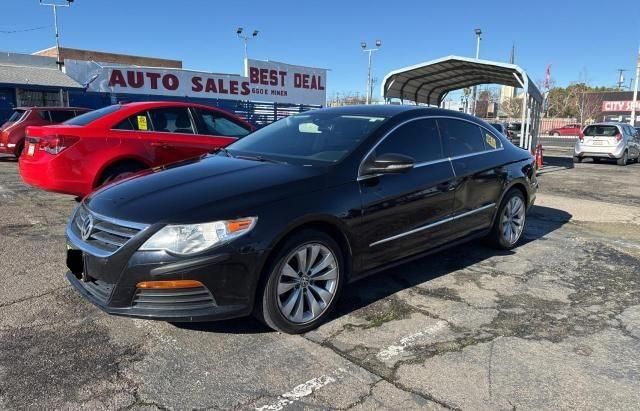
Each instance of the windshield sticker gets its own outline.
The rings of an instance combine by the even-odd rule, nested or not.
[[[487,144],[490,146],[494,149],[498,148],[497,147],[497,144],[495,138],[490,134],[486,133],[485,136]]]
[[[137,115],[137,120],[138,130],[144,130],[144,131],[148,130],[147,121],[147,120],[146,116],[140,115],[138,117]]]

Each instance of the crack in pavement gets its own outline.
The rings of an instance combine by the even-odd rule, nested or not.
[[[34,299],[37,299],[51,294],[62,289],[66,288],[66,284],[62,286],[56,287],[52,289],[50,289],[40,294],[24,297],[20,299],[4,303],[0,303],[0,308],[5,308],[16,304]]]

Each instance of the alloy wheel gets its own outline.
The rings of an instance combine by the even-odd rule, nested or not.
[[[520,237],[523,231],[525,222],[525,208],[524,203],[521,197],[516,195],[511,198],[504,209],[501,218],[501,232],[504,240],[507,244],[512,245],[516,243]]]
[[[296,248],[285,258],[285,262],[280,271],[277,286],[277,294],[278,306],[282,315],[290,321],[297,324],[307,323],[316,319],[329,307],[338,289],[339,267],[336,256],[328,247],[319,243],[307,243]]]

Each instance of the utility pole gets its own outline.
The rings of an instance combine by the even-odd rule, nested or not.
[[[637,110],[639,81],[640,73],[640,48],[638,52],[636,68],[635,83],[633,95],[632,105],[632,109],[630,121],[631,126],[635,126],[636,114]]]
[[[44,3],[40,0],[40,5],[45,6],[51,7],[53,9],[54,21],[55,36],[56,44],[56,63],[58,66],[59,70],[62,70],[63,63],[60,58],[60,48],[59,35],[57,15],[57,7],[69,7],[74,0],[66,0],[66,4],[62,3]]]
[[[476,60],[479,60],[480,46],[482,32],[480,28],[476,28],[475,31],[476,36],[477,40],[476,49]],[[476,108],[477,90],[477,86],[473,86],[472,105],[473,103],[472,110],[472,114],[475,115],[476,113]]]
[[[618,73],[619,73],[618,78],[618,89],[620,92],[623,88],[624,84],[624,72],[628,71],[625,69],[617,69]]]
[[[373,91],[373,86],[371,74],[372,68],[372,53],[379,50],[381,46],[381,40],[376,40],[375,45],[377,46],[374,48],[367,49],[367,42],[361,42],[361,47],[363,51],[368,53],[368,67],[366,99],[366,104],[371,104]]]

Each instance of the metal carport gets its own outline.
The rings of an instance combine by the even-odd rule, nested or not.
[[[524,70],[517,65],[513,64],[455,56],[448,56],[442,58],[395,70],[386,75],[382,83],[382,96],[388,101],[393,98],[435,106],[440,106],[447,93],[451,91],[482,84],[498,84],[522,88],[525,92],[522,101],[522,130],[519,145],[529,150],[536,146],[543,103],[543,97],[540,91]]]

